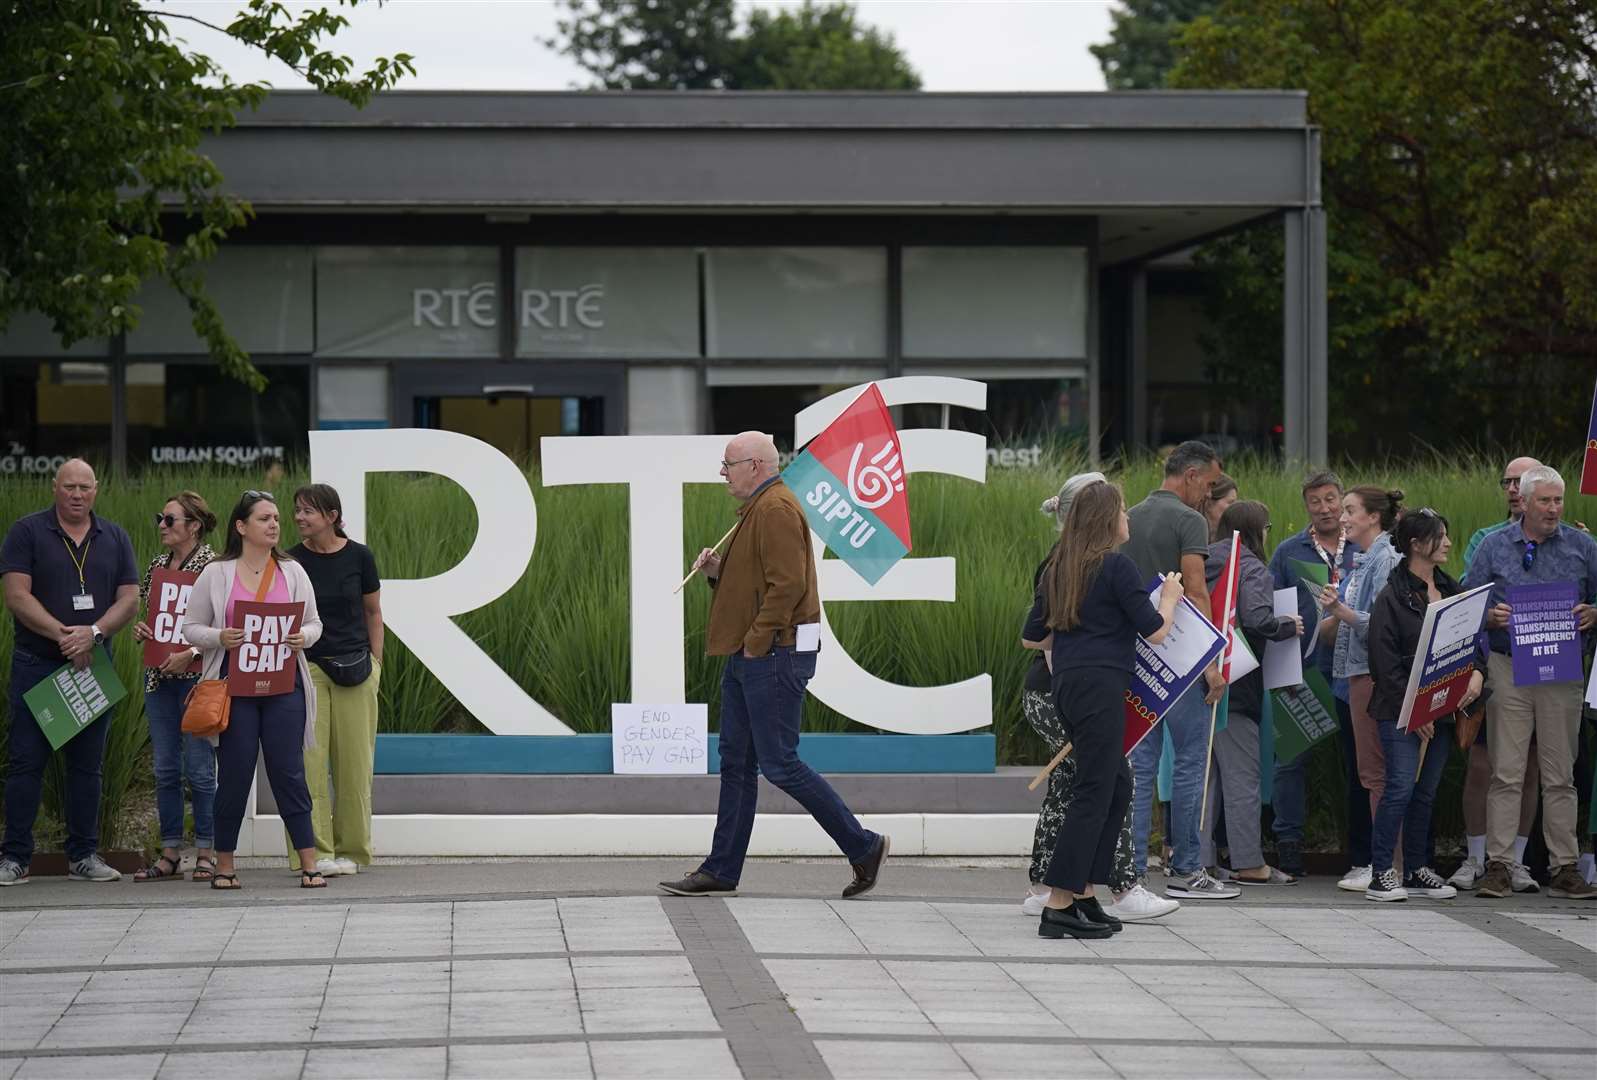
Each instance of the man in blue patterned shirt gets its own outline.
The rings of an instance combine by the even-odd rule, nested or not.
[[[1511,895],[1510,868],[1529,744],[1534,732],[1542,774],[1544,834],[1553,875],[1548,894],[1558,899],[1597,899],[1597,888],[1585,882],[1577,868],[1580,853],[1576,830],[1577,798],[1573,775],[1583,692],[1579,681],[1515,687],[1508,630],[1510,607],[1505,599],[1509,587],[1533,583],[1574,582],[1577,593],[1576,612],[1583,635],[1597,627],[1597,540],[1562,522],[1565,482],[1555,469],[1541,466],[1524,471],[1519,481],[1524,508],[1522,520],[1484,538],[1465,574],[1464,586],[1492,585],[1487,620],[1491,649],[1487,667],[1493,696],[1488,704],[1489,752],[1492,775],[1487,804],[1487,868],[1477,895],[1499,897]]]

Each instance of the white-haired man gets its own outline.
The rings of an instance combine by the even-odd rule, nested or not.
[[[1487,801],[1487,868],[1476,895],[1501,898],[1512,894],[1511,868],[1530,738],[1535,734],[1541,770],[1544,833],[1552,876],[1547,895],[1560,899],[1597,899],[1597,888],[1586,882],[1578,871],[1577,794],[1572,777],[1581,711],[1582,688],[1578,680],[1527,686],[1515,686],[1508,630],[1511,609],[1505,597],[1510,586],[1573,581],[1578,599],[1574,609],[1583,635],[1597,627],[1597,543],[1590,535],[1562,523],[1565,482],[1555,469],[1538,465],[1520,475],[1523,515],[1518,523],[1484,537],[1467,570],[1463,584],[1468,587],[1492,584],[1487,620],[1491,651],[1487,664],[1493,696],[1488,704],[1489,756],[1492,775]]]
[[[797,754],[805,689],[816,670],[820,611],[816,569],[809,527],[798,501],[780,478],[778,450],[769,435],[746,431],[728,442],[720,470],[730,494],[740,502],[739,522],[724,556],[706,547],[695,561],[714,590],[706,635],[706,654],[727,657],[721,687],[720,798],[710,854],[700,867],[679,881],[659,883],[664,891],[678,895],[724,895],[735,891],[741,876],[755,816],[760,773],[811,813],[852,864],[854,877],[841,894],[846,900],[872,890],[890,847],[889,837],[864,829],[833,788]]]

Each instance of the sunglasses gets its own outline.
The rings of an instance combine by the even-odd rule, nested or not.
[[[1522,566],[1524,570],[1529,571],[1533,566],[1536,556],[1539,544],[1535,541],[1526,540],[1525,551],[1522,562]]]
[[[154,515],[155,523],[157,527],[164,525],[169,528],[174,527],[177,523],[191,520],[186,518],[170,514],[164,514],[159,512]]]
[[[252,489],[248,489],[243,492],[243,498],[250,498],[275,502],[275,497],[271,492]]]

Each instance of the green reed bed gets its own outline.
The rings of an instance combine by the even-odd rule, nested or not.
[[[892,682],[936,686],[988,672],[993,683],[993,726],[1000,764],[1042,760],[1043,747],[1022,721],[1019,698],[1027,657],[1017,646],[1018,629],[1029,598],[1032,571],[1054,539],[1053,522],[1036,508],[1083,461],[1057,453],[1035,469],[990,470],[985,485],[935,474],[911,476],[909,488],[915,555],[955,557],[957,602],[833,602],[827,612],[841,642],[863,667]],[[520,686],[577,732],[608,731],[610,703],[629,698],[629,534],[625,487],[614,485],[542,487],[534,468],[528,476],[537,503],[538,525],[533,559],[518,582],[500,599],[457,620]],[[473,543],[478,521],[464,490],[441,477],[383,473],[369,480],[368,534],[385,578],[435,575],[458,561]],[[1476,528],[1502,519],[1497,461],[1467,459],[1343,468],[1344,481],[1402,487],[1410,506],[1431,505],[1449,517],[1456,542],[1450,570],[1460,572],[1464,542]],[[188,486],[199,491],[224,518],[241,489],[261,482],[237,471],[153,470],[130,479],[103,481],[96,511],[130,530],[142,568],[159,549],[150,519],[169,493]],[[381,695],[383,732],[481,732],[482,728],[390,634]],[[106,764],[106,838],[116,840],[116,807],[149,780],[148,741],[142,714],[138,653],[128,634],[118,636],[115,659],[132,693],[116,712]],[[1275,541],[1305,527],[1298,473],[1264,459],[1244,458],[1227,465],[1243,495],[1271,505]],[[721,663],[702,654],[710,591],[697,580],[684,589],[687,699],[708,702],[716,722]],[[734,503],[716,486],[694,486],[685,493],[683,557],[720,536],[733,519]],[[7,522],[50,503],[49,480],[21,478],[0,485],[0,520]],[[1158,465],[1146,458],[1108,469],[1134,502],[1159,483]],[[812,698],[805,703],[807,731],[866,730]],[[1321,794],[1341,789],[1332,748],[1321,747],[1309,790]],[[1325,796],[1311,818],[1311,837],[1332,838],[1340,825],[1338,800]],[[285,546],[296,542],[287,500],[304,475],[290,475],[275,486],[285,506]],[[1456,796],[1456,777],[1450,775],[1441,800],[1442,826],[1456,830]],[[0,626],[0,653],[8,655],[13,629],[7,619]],[[1591,516],[1590,500],[1574,499],[1570,517]],[[59,807],[58,779],[53,779],[46,809]],[[1560,462],[1566,476],[1575,476],[1573,462]]]

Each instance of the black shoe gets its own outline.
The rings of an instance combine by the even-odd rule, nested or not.
[[[701,870],[696,870],[679,881],[658,883],[659,887],[666,892],[680,896],[721,895],[731,895],[736,893],[736,884],[723,881]]]
[[[890,848],[890,837],[882,833],[875,849],[863,862],[852,864],[855,879],[842,891],[842,899],[857,898],[875,887],[881,867],[887,858]]]
[[[1091,922],[1109,928],[1112,933],[1118,933],[1122,931],[1123,927],[1121,920],[1108,914],[1103,910],[1096,897],[1078,897],[1075,901],[1073,907],[1080,913],[1082,917]]]
[[[1080,939],[1106,939],[1112,937],[1113,932],[1109,927],[1085,918],[1078,909],[1079,903],[1064,909],[1045,908],[1039,924],[1038,935],[1045,938],[1059,939],[1067,936]]]
[[[1277,842],[1277,864],[1280,869],[1291,876],[1299,878],[1305,876],[1302,846],[1299,842],[1290,840]]]

